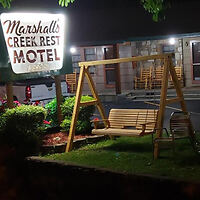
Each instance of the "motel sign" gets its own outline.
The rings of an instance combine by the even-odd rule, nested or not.
[[[65,20],[63,15],[57,14],[31,13],[2,13],[1,16],[1,22],[3,29],[4,36],[8,51],[12,68],[14,73],[18,74],[35,72],[57,70],[61,69],[63,64],[64,35],[64,30]]]

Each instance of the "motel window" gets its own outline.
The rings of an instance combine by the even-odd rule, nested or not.
[[[79,48],[77,48],[76,53],[75,52],[72,56],[72,58],[73,72],[77,71],[75,72],[79,73],[80,71],[80,67],[78,65],[79,62],[81,62],[81,52]]]
[[[113,87],[115,86],[116,78],[116,69],[115,64],[106,64],[104,68],[105,74],[105,85],[108,87]],[[105,48],[104,49],[104,58],[107,59],[114,59],[114,51],[113,47],[107,47]]]
[[[175,51],[175,46],[173,45],[163,45],[163,53],[174,53]]]
[[[192,66],[193,80],[195,80],[200,81],[200,42],[192,42]]]
[[[84,60],[87,61],[95,61],[97,59],[96,52],[96,48],[85,48],[84,51]],[[95,73],[95,66],[90,66],[89,69],[90,74],[91,73]]]
[[[175,53],[175,45],[172,45],[164,44],[162,50],[163,53]],[[172,62],[175,67],[176,63],[175,56],[172,57]]]
[[[96,48],[92,47],[79,47],[81,48],[77,48],[76,53],[75,52],[72,56],[72,59],[73,71],[79,73],[80,71],[80,67],[78,65],[79,62],[88,61],[92,61],[97,60],[96,52]],[[91,73],[95,73],[95,68],[96,67],[93,66],[89,67],[90,74]]]

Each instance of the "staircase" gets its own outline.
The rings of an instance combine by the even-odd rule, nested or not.
[[[148,101],[159,102],[160,100],[160,90],[134,90],[134,91],[127,93],[126,96],[129,99],[136,102],[139,101]],[[192,89],[187,88],[183,88],[182,91],[183,91],[184,99],[187,100],[200,100],[200,88],[196,89],[190,88]],[[176,93],[175,89],[168,89],[167,94],[167,99],[174,98],[177,96]]]

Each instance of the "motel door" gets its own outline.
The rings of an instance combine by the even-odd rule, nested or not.
[[[108,87],[115,87],[116,77],[115,64],[109,64],[104,66],[104,74],[105,86]],[[114,59],[114,51],[112,46],[108,46],[110,47],[105,47],[104,50],[104,59]]]
[[[199,83],[200,81],[200,41],[193,41],[195,42],[191,42],[192,52],[192,79],[194,83]]]

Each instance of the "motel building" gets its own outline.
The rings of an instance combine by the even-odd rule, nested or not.
[[[64,60],[70,60],[70,67],[72,66],[73,72],[77,74],[77,81],[80,70],[78,63],[82,61],[90,61],[119,58],[154,55],[166,53],[174,53],[173,64],[179,71],[181,86],[187,89],[198,89],[200,85],[200,31],[198,23],[195,23],[198,18],[199,9],[199,5],[198,1],[189,3],[185,1],[175,4],[166,12],[166,19],[160,22],[153,22],[152,15],[145,11],[141,5],[135,5],[135,1],[127,1],[123,5],[120,1],[114,6],[111,4],[96,4],[92,0],[88,8],[83,5],[84,1],[79,3],[80,7],[69,6],[68,9],[58,10],[66,16],[65,32],[64,37],[66,41],[60,49],[48,48],[52,45],[60,43],[56,33],[57,32],[55,19],[52,20],[49,31],[55,34],[49,38],[50,35],[46,33],[45,37],[40,37],[40,45],[42,49],[37,50],[34,38],[25,38],[27,40],[7,39],[8,46],[13,46],[18,50],[18,45],[21,46],[25,43],[28,48],[30,44],[35,50],[28,51],[26,55],[18,52],[17,57],[14,61],[20,64],[16,69],[21,69],[21,63],[27,61],[33,65],[30,70],[27,67],[27,71],[39,71],[38,66],[34,67],[35,58],[39,58],[42,63],[43,59],[43,52],[46,56],[48,60],[53,70],[54,66],[54,62],[59,62],[60,55],[63,50],[72,47],[71,52],[70,59],[67,57],[68,51],[63,54]],[[89,70],[93,78],[96,89],[100,95],[113,95],[152,89],[159,89],[161,86],[159,78],[155,80],[156,69],[163,68],[163,62],[159,60],[149,60],[147,61],[132,63],[134,62],[99,66],[91,66]],[[4,69],[7,67],[9,61],[5,55],[0,54],[0,81],[5,75]],[[40,2],[41,12],[57,12],[54,7],[46,7],[47,4]],[[150,71],[147,84],[137,82],[142,76],[145,70]],[[90,91],[86,80],[85,79],[83,92],[90,95]],[[37,10],[38,6],[34,2],[35,8],[33,5],[32,11]],[[173,89],[169,75],[169,82],[168,87]],[[0,38],[0,43],[5,44],[4,37]],[[67,71],[68,66],[63,63],[63,69]],[[44,77],[46,73],[40,72],[40,77]],[[24,79],[24,74],[19,74],[20,78]],[[65,79],[65,74],[68,72],[62,73],[62,78]],[[14,11],[19,8],[12,7]],[[0,35],[2,35],[2,30],[0,30]],[[39,17],[41,20],[46,18]],[[15,74],[9,73],[14,77]],[[31,76],[28,78],[35,78]]]
[[[117,42],[111,45],[93,46],[89,46],[75,47],[71,48],[73,71],[78,75],[80,70],[78,63],[82,61],[88,61],[128,57],[139,56],[144,56],[168,53],[174,53],[173,62],[174,67],[179,68],[181,76],[180,80],[182,88],[196,88],[200,86],[200,34],[196,33],[186,34],[159,36],[140,38],[133,38],[132,40],[123,42]],[[150,87],[140,86],[142,87],[136,86],[136,77],[140,78],[141,74],[141,69],[143,70],[151,68],[152,72],[152,77],[153,79],[155,69],[163,65],[162,61],[148,60],[150,61],[146,61],[135,63],[124,63],[99,66],[91,66],[89,70],[93,78],[97,91],[101,94],[118,94],[132,92],[138,90],[145,90],[150,89]],[[89,90],[85,80],[84,91],[86,95]],[[152,85],[151,89],[160,87],[162,85]],[[169,85],[170,89],[174,87]],[[170,77],[169,79],[169,83],[170,85]]]

